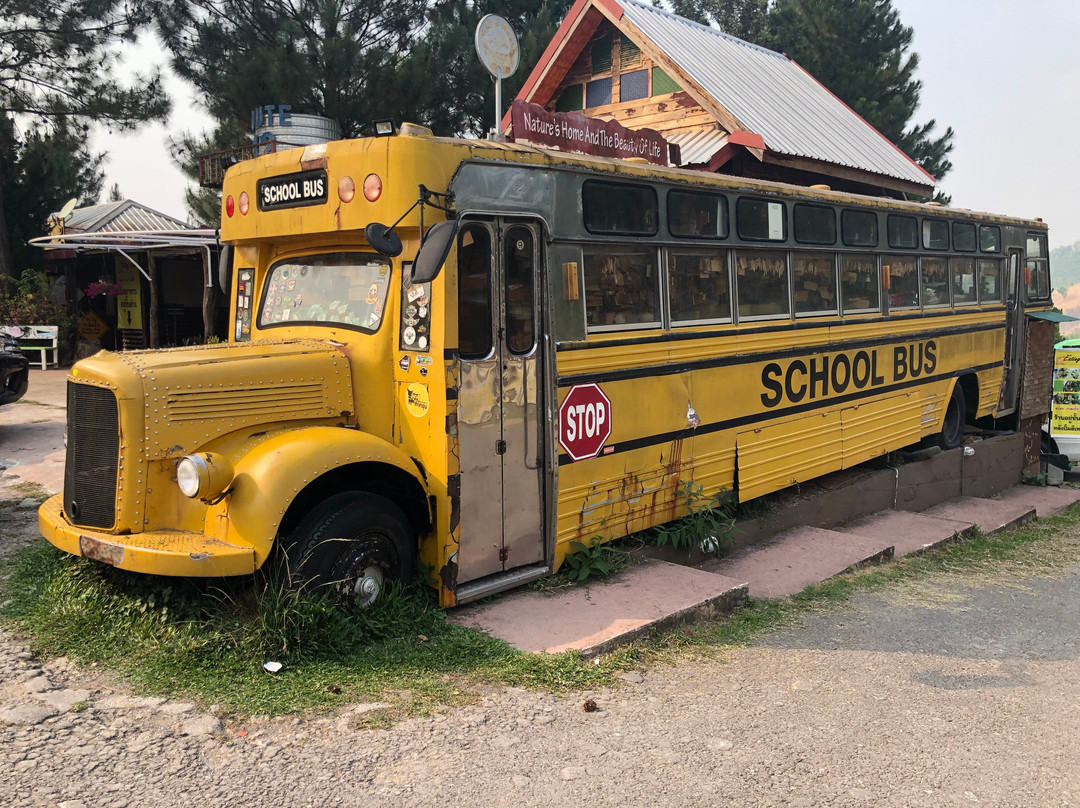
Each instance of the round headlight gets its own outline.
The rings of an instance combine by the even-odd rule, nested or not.
[[[197,454],[182,457],[176,467],[176,477],[178,486],[184,495],[191,498],[198,498],[208,501],[227,491],[236,475],[230,460],[223,455],[211,452]]]
[[[198,466],[195,458],[189,456],[181,459],[177,466],[177,483],[182,493],[189,498],[194,498],[198,496],[200,487],[200,475]]]

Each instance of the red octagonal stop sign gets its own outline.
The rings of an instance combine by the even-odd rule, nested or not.
[[[596,383],[573,386],[566,396],[559,409],[559,444],[574,461],[592,458],[598,455],[611,434],[612,403]]]

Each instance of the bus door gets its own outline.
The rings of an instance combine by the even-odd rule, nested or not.
[[[460,542],[458,558],[458,583],[462,583],[544,560],[541,469],[542,409],[539,399],[543,369],[540,352],[539,276],[540,248],[539,228],[533,224],[475,219],[464,221],[458,236],[458,316],[460,371],[457,421],[460,465]]]
[[[1020,299],[1021,277],[1021,268],[1024,264],[1021,250],[1014,248],[1008,251],[1007,265],[1005,281],[1006,328],[1004,352],[1004,364],[998,408],[999,413],[1010,412],[1017,406],[1017,395],[1019,380],[1019,367],[1018,356],[1020,348],[1019,342],[1022,338],[1021,323],[1024,316]]]

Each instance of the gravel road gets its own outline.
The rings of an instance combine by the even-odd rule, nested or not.
[[[371,705],[355,705],[330,717],[222,721],[192,704],[136,697],[99,670],[76,670],[62,660],[36,660],[17,637],[0,631],[0,792],[2,805],[119,808],[138,806],[432,806],[436,805],[803,806],[1063,806],[1080,804],[1080,620],[1080,567],[1060,576],[923,585],[917,590],[856,597],[844,611],[814,616],[797,629],[774,633],[752,648],[734,650],[725,661],[705,660],[627,674],[619,689],[559,696],[508,688],[483,693],[478,703],[431,718],[408,720],[388,730],[356,730],[356,718]],[[37,534],[33,509],[0,510],[0,552],[9,552]],[[580,705],[591,697],[600,709],[586,714]]]

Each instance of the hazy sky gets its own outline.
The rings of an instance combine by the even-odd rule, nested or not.
[[[892,0],[902,22],[914,29],[913,49],[921,59],[917,77],[923,81],[922,104],[914,121],[937,120],[939,133],[951,125],[956,132],[951,171],[939,187],[953,197],[953,206],[1025,217],[1040,217],[1049,223],[1051,247],[1080,242],[1080,150],[1075,143],[1080,126],[1080,62],[1075,56],[1075,41],[1080,32],[1080,3],[1070,0]],[[106,189],[117,181],[124,196],[184,220],[183,191],[186,181],[170,162],[164,145],[168,132],[205,129],[209,123],[183,84],[175,79],[169,86],[176,102],[169,125],[147,128],[134,137],[97,133],[91,147],[109,152]],[[149,64],[162,61],[160,46],[143,44],[136,52],[131,64]]]

